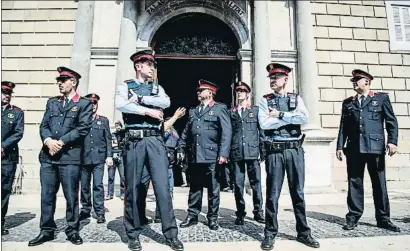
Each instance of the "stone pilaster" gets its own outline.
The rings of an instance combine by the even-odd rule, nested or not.
[[[72,51],[71,68],[79,73],[82,77],[79,85],[77,91],[83,96],[88,93],[89,80],[91,53],[93,30],[94,17],[95,1],[79,1],[76,14],[76,19],[74,37]]]

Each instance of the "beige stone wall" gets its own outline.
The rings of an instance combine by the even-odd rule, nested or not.
[[[342,100],[355,94],[352,89],[349,80],[353,68],[360,68],[371,73],[376,78],[372,83],[372,90],[388,92],[399,123],[399,154],[393,157],[387,157],[388,171],[387,169],[388,188],[395,188],[410,187],[410,115],[410,53],[390,53],[388,26],[384,1],[324,1],[316,0],[312,5],[312,14],[314,18],[314,29],[316,41],[316,58],[318,67],[320,91],[320,101],[322,126],[330,134],[336,136],[340,118]],[[337,189],[346,189],[346,172],[345,163],[335,160],[335,167],[332,172]],[[366,180],[370,181],[367,175]]]
[[[77,3],[73,1],[1,1],[2,13],[2,80],[8,80],[16,83],[15,93],[12,103],[22,108],[25,112],[25,133],[20,146],[26,173],[23,187],[26,192],[32,189],[39,190],[39,167],[37,157],[41,144],[39,136],[39,126],[45,107],[46,102],[48,98],[60,94],[55,84],[56,70],[57,66],[70,66],[71,52]]]

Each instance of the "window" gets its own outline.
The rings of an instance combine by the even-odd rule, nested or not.
[[[386,5],[386,10],[387,14],[389,31],[390,41],[390,49],[393,51],[410,51],[410,1],[385,1]]]

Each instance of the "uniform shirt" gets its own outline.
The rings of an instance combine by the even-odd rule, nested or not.
[[[151,106],[158,107],[162,109],[167,109],[170,105],[170,99],[162,87],[158,85],[159,90],[158,95],[150,96],[143,96],[141,104],[136,101],[129,101],[129,91],[128,86],[126,82],[123,82],[118,85],[115,99],[116,109],[123,113],[134,114],[144,116],[149,109],[147,106]],[[137,79],[132,80],[141,84]],[[125,127],[129,127],[134,125],[125,125]],[[145,127],[152,128],[151,126],[147,126]]]
[[[65,165],[70,164],[77,165],[81,164],[82,159],[81,155],[84,137],[88,134],[92,124],[92,105],[89,100],[75,93],[70,102],[63,107],[64,96],[59,96],[51,98],[47,101],[46,109],[40,126],[40,136],[43,142],[48,138],[57,140],[61,140],[64,144],[63,148],[56,154],[52,156],[49,153],[48,146],[44,145],[39,155],[40,162]]]
[[[98,164],[102,164],[106,162],[107,157],[112,157],[112,137],[109,126],[109,121],[105,116],[96,115],[92,122],[92,126],[89,133],[87,135],[84,140],[83,155],[83,164],[85,165]]]
[[[398,124],[389,97],[387,93],[376,93],[370,92],[362,105],[359,105],[358,95],[350,97],[344,100],[342,106],[342,111],[336,149],[341,150],[345,149],[350,152],[373,154],[383,154],[385,151],[385,140],[384,127],[386,128],[387,134],[387,143],[397,145],[398,139]]]
[[[292,111],[284,112],[283,118],[281,119],[278,117],[274,118],[269,116],[270,111],[266,97],[261,98],[259,106],[259,113],[258,120],[259,118],[260,127],[264,130],[268,130],[277,129],[288,124],[301,125],[307,124],[309,119],[309,114],[307,109],[304,103],[302,98],[298,94],[297,99],[298,103],[296,109]],[[265,138],[269,140],[282,141],[292,140],[296,140],[299,138],[292,138],[277,136],[270,136]],[[286,98],[287,93],[281,96]]]
[[[15,106],[7,104],[9,105],[2,106],[2,110],[1,115],[2,115],[1,122],[1,146],[4,151],[4,155],[1,162],[3,165],[8,164],[14,164],[18,163],[19,152],[18,143],[23,137],[24,129],[24,112],[19,108]]]
[[[189,161],[195,163],[216,163],[218,156],[229,157],[229,153],[232,134],[231,122],[226,105],[217,103],[212,101],[203,111],[199,112],[199,106],[195,108],[191,108],[189,112],[189,119],[179,141],[179,147],[187,151]]]

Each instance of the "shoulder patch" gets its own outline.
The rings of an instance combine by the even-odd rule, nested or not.
[[[24,111],[22,109],[14,105],[11,105],[11,108],[19,111]]]

